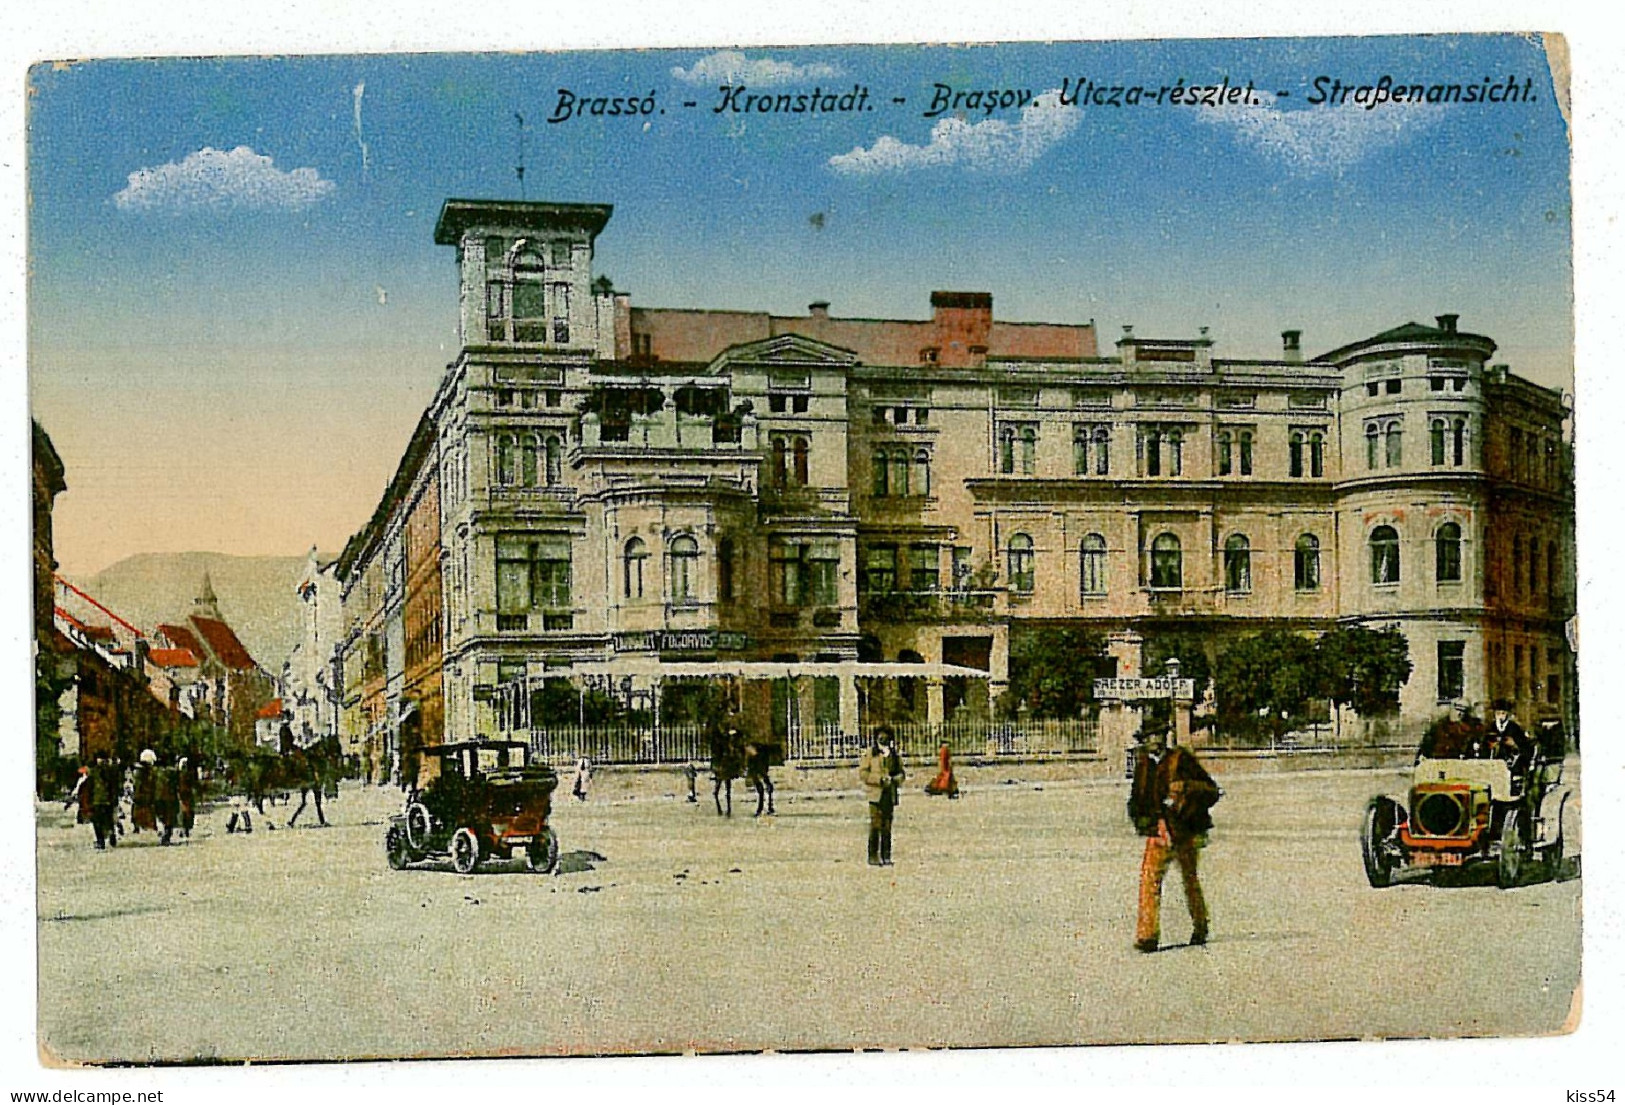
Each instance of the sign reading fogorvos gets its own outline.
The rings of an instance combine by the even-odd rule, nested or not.
[[[745,633],[733,631],[722,631],[715,629],[696,629],[692,630],[654,630],[616,633],[613,638],[615,652],[662,652],[671,653],[737,651],[743,650],[749,641]]]
[[[1183,699],[1194,699],[1194,679],[1159,677],[1152,678],[1138,677],[1096,679],[1092,685],[1095,698],[1105,700]]]

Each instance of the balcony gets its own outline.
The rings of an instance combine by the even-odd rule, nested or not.
[[[911,592],[907,591],[871,592],[860,596],[859,621],[888,625],[926,623],[977,623],[990,621],[995,615],[999,590],[955,590],[948,591]]]

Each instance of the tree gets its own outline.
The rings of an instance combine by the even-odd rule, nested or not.
[[[1024,705],[1032,718],[1078,718],[1093,701],[1093,680],[1099,675],[1105,654],[1105,640],[1100,634],[1084,629],[1046,627],[1012,633],[1009,660],[1010,681],[1008,690],[1000,700],[1000,712],[1007,717],[1012,716]]]
[[[1301,635],[1281,630],[1272,630],[1234,642],[1219,655],[1215,676],[1217,700],[1221,722],[1228,729],[1245,732],[1265,728],[1275,742],[1306,718],[1311,700],[1319,696],[1324,681],[1315,644]]]
[[[1339,705],[1347,705],[1363,718],[1396,712],[1399,706],[1399,690],[1407,681],[1413,669],[1405,636],[1397,629],[1373,630],[1361,627],[1337,628],[1322,636],[1316,646],[1322,674],[1320,695]]]

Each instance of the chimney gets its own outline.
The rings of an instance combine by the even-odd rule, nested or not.
[[[1443,314],[1436,316],[1437,327],[1444,332],[1454,334],[1457,329],[1457,321],[1460,315],[1451,313],[1453,314]]]
[[[1301,363],[1302,358],[1300,341],[1302,330],[1290,329],[1281,332],[1283,344],[1283,360],[1292,363]]]
[[[821,300],[813,302],[809,305],[809,315],[813,318],[823,320],[829,319],[829,312],[830,302]]]
[[[947,367],[973,367],[984,363],[988,350],[993,322],[991,292],[970,292],[932,291],[930,301],[933,309],[931,345],[939,350],[938,363]]]

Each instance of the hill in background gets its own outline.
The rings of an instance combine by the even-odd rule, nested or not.
[[[159,623],[179,621],[191,613],[206,570],[210,576],[222,613],[257,663],[275,675],[302,635],[303,605],[295,590],[306,569],[307,557],[248,557],[198,552],[171,554],[138,554],[119,561],[92,577],[71,581],[147,634],[154,633]]]

